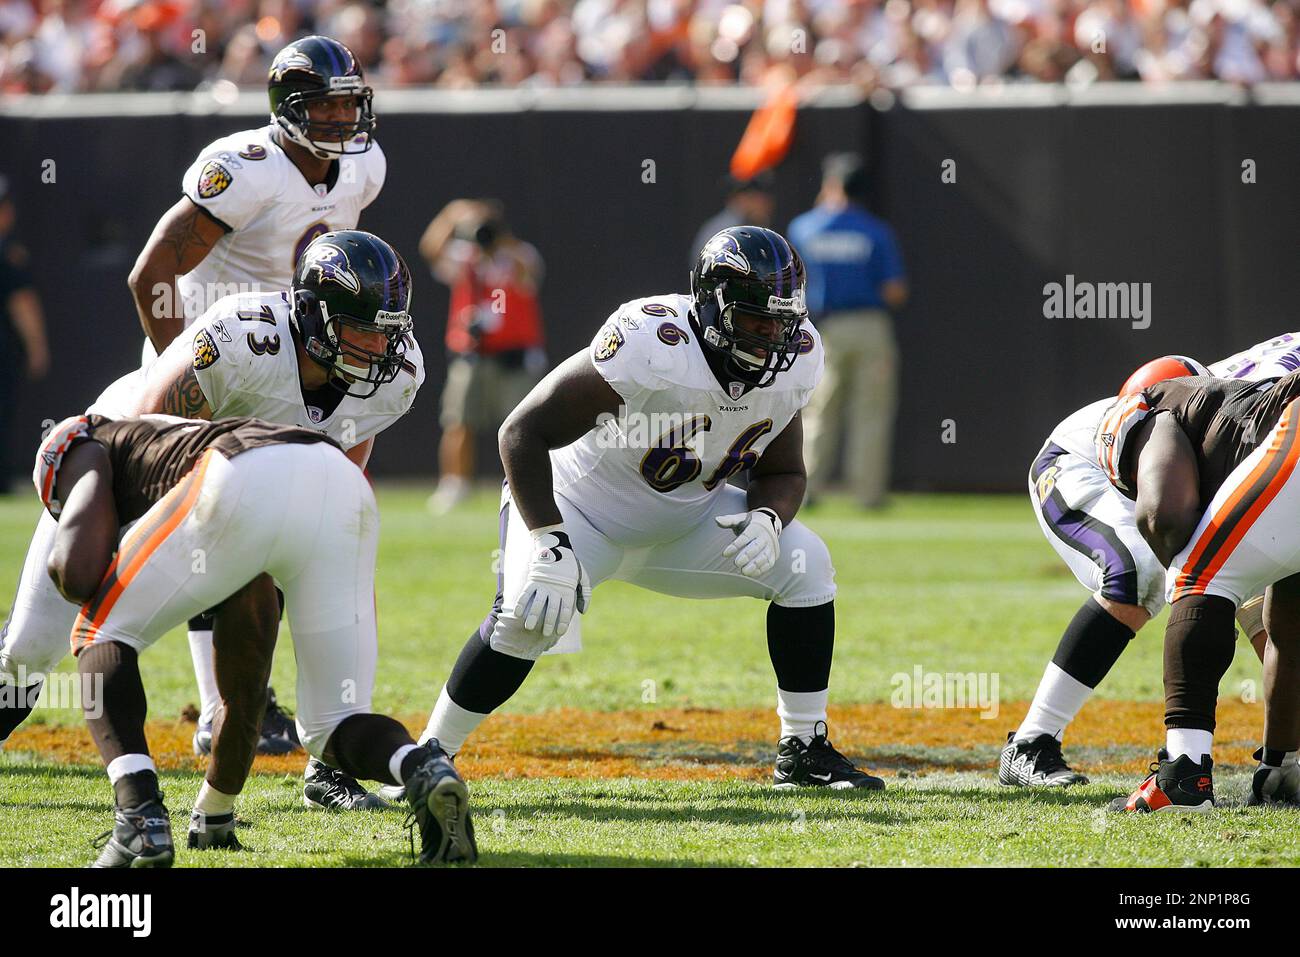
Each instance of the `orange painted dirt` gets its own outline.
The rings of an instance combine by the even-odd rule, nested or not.
[[[466,777],[631,777],[679,780],[763,780],[768,776],[778,728],[774,713],[768,709],[736,710],[676,709],[605,713],[564,709],[533,715],[497,715],[486,722],[456,761]],[[885,773],[991,769],[1006,731],[1017,724],[1027,705],[1004,705],[998,718],[984,721],[975,710],[898,710],[885,703],[831,708],[832,741],[844,752]],[[1102,749],[1096,759],[1075,762],[1091,773],[1144,771],[1163,735],[1160,702],[1091,701],[1067,734],[1067,750]],[[7,750],[32,752],[61,763],[98,764],[98,756],[84,726],[32,726],[14,732]],[[1216,739],[1224,763],[1246,763],[1262,729],[1263,705],[1220,701]],[[190,753],[191,722],[152,721],[147,732],[155,759],[162,768],[200,770],[205,762]],[[254,773],[302,773],[303,755],[260,757],[255,762]],[[415,734],[424,726],[424,716],[412,716],[404,721]]]

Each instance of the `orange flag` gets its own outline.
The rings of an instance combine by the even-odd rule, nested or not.
[[[733,177],[743,180],[750,179],[762,171],[777,166],[788,152],[792,142],[797,108],[797,96],[793,84],[787,84],[776,90],[766,103],[754,113],[731,160],[730,171]]]

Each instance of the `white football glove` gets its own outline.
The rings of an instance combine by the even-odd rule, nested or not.
[[[734,557],[735,564],[745,576],[753,578],[763,575],[774,566],[780,553],[779,536],[782,530],[781,520],[771,508],[759,508],[748,512],[715,517],[715,521],[719,527],[732,529],[737,536],[723,551],[723,557]]]
[[[591,585],[587,574],[577,557],[562,524],[533,530],[533,555],[528,568],[524,586],[515,605],[514,615],[522,620],[525,631],[540,631],[544,637],[560,637],[565,634],[575,611],[586,612],[591,596]]]

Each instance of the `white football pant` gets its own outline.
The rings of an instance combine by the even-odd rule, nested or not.
[[[71,633],[74,652],[91,642],[115,640],[142,651],[173,627],[220,603],[261,573],[270,573],[284,593],[297,664],[297,727],[305,749],[318,758],[335,727],[350,715],[369,712],[377,654],[374,577],[379,521],[374,496],[362,472],[333,446],[322,443],[275,445],[253,449],[229,459],[212,450],[128,532],[99,592],[81,610]]]

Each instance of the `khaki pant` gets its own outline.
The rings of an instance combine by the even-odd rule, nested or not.
[[[804,414],[805,455],[809,478],[808,495],[822,492],[835,463],[841,440],[845,447],[845,474],[848,486],[861,505],[872,507],[882,504],[889,485],[894,420],[896,415],[898,354],[891,317],[881,309],[834,313],[816,323],[825,349],[826,363],[824,376]]]
[[[510,413],[528,394],[541,377],[538,373],[524,366],[509,366],[496,356],[471,357],[455,356],[450,360],[441,400],[440,425],[444,430],[460,426],[466,427],[473,431],[496,430]]]

